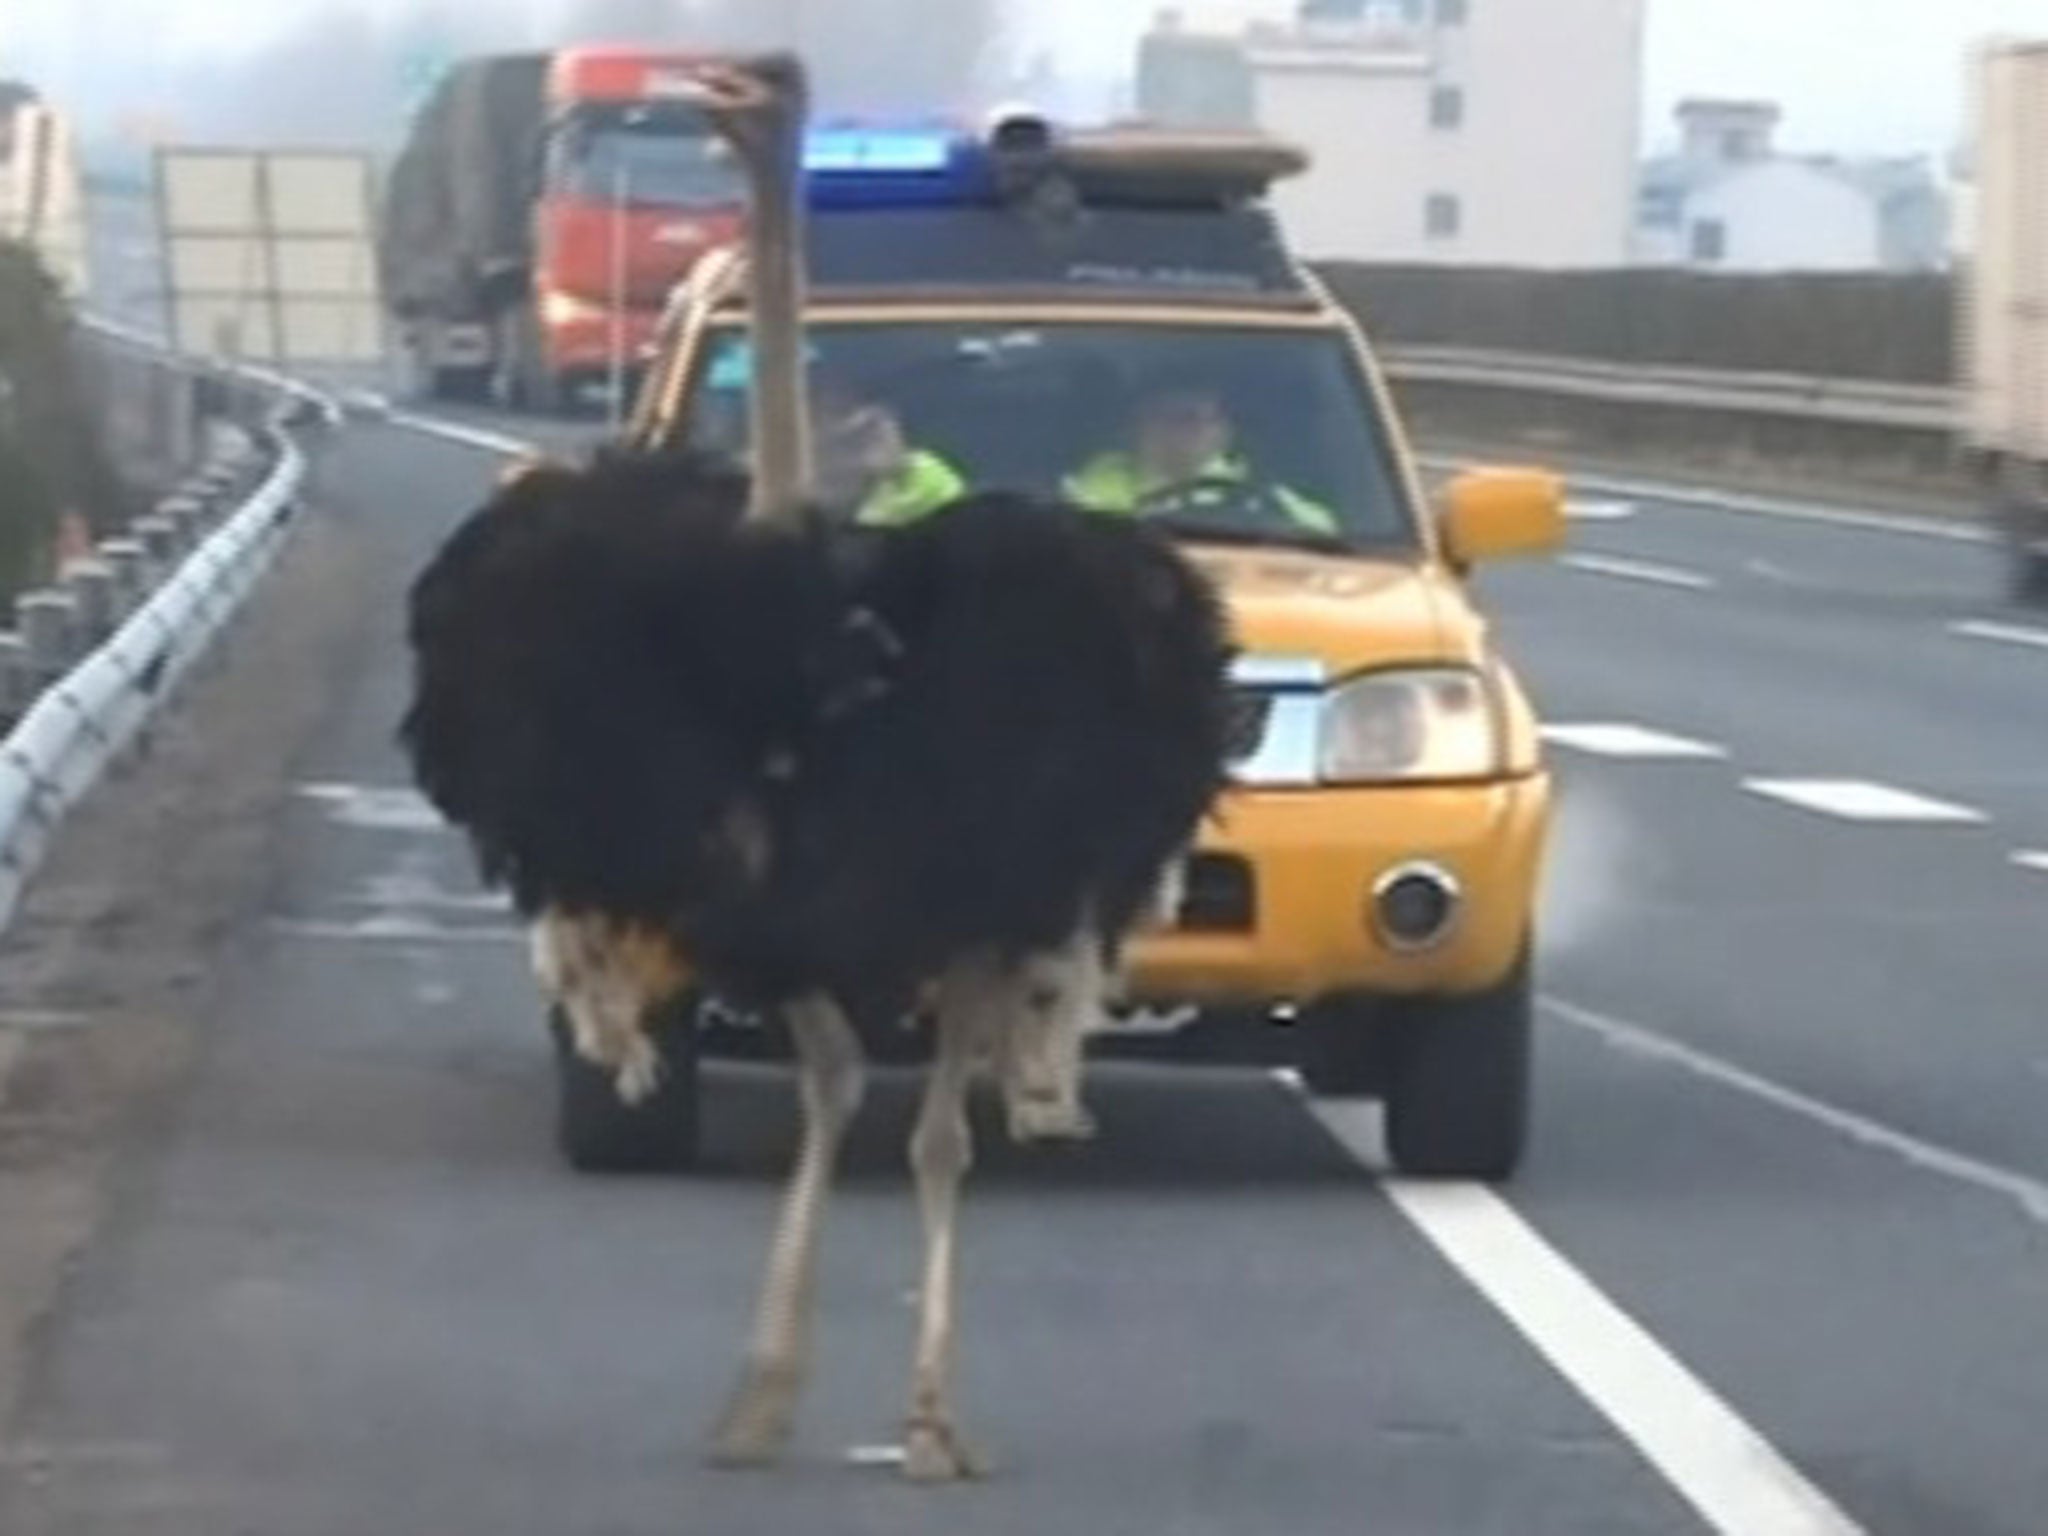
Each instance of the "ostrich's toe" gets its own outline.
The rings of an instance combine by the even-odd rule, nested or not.
[[[1077,1098],[1053,1094],[1014,1094],[1007,1105],[1007,1129],[1012,1142],[1024,1145],[1049,1142],[1086,1142],[1097,1135],[1097,1124],[1093,1115]]]
[[[777,1461],[789,1442],[800,1383],[799,1373],[793,1368],[774,1366],[748,1366],[713,1435],[710,1457],[714,1465],[732,1468],[763,1466]]]
[[[927,1484],[975,1480],[988,1476],[990,1469],[986,1458],[965,1441],[951,1421],[945,1418],[914,1419],[906,1430],[904,1472],[909,1481]]]

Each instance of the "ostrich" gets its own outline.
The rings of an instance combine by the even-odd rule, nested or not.
[[[505,486],[436,553],[410,596],[416,692],[401,733],[421,786],[533,924],[535,973],[568,1016],[578,1051],[609,1070],[629,1101],[648,1094],[661,1069],[645,1028],[653,1010],[691,985],[785,1019],[795,1047],[802,1141],[781,1205],[742,1375],[713,1436],[713,1459],[728,1466],[772,1462],[786,1444],[808,1357],[820,1227],[842,1139],[862,1100],[864,1056],[852,1017],[926,1015],[934,1053],[910,1148],[925,1237],[904,1469],[920,1482],[976,1477],[985,1465],[957,1428],[950,1389],[960,1185],[972,1157],[966,1106],[971,1080],[992,1069],[1017,1139],[1085,1136],[1090,1125],[1079,1096],[1083,1034],[1100,1015],[1125,939],[1171,900],[1171,873],[1225,779],[1230,645],[1217,595],[1166,539],[1134,523],[1007,493],[971,495],[908,529],[860,530],[813,507],[802,341],[802,66],[781,55],[703,67],[695,90],[750,179],[749,302],[755,349],[752,474],[692,455],[602,453],[586,468],[541,467]]]

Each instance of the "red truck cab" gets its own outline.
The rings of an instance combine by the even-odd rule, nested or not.
[[[688,96],[688,72],[698,56],[627,48],[583,47],[556,53],[548,67],[540,192],[534,208],[533,303],[506,317],[515,332],[501,340],[505,391],[529,409],[551,409],[584,385],[617,382],[629,390],[651,348],[669,292],[707,252],[738,239],[743,217],[743,183],[722,142]]]

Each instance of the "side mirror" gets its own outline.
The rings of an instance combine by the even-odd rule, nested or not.
[[[1548,471],[1518,468],[1485,468],[1461,473],[1449,483],[1441,497],[1440,525],[1447,557],[1462,570],[1483,562],[1552,554],[1565,543],[1564,480]]]

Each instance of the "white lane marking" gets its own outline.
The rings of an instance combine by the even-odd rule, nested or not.
[[[903,1466],[908,1455],[903,1445],[877,1445],[856,1445],[848,1447],[845,1453],[845,1461],[852,1466],[867,1468],[895,1468]]]
[[[277,919],[270,925],[275,932],[291,938],[330,942],[384,944],[388,943],[499,946],[526,946],[529,936],[521,929],[502,926],[455,926],[415,917],[385,914],[348,922]]]
[[[1712,590],[1716,584],[1711,578],[1672,566],[1603,555],[1577,553],[1559,556],[1559,564],[1581,572],[1695,591]]]
[[[1626,500],[1573,498],[1566,503],[1566,515],[1569,520],[1593,522],[1621,521],[1635,517],[1639,509],[1635,502]]]
[[[408,412],[392,412],[387,418],[392,425],[495,454],[517,457],[538,455],[542,450],[533,442],[458,422]]]
[[[2011,856],[2011,862],[2017,867],[2041,873],[2048,873],[2048,851],[2018,851]]]
[[[1730,755],[1724,747],[1682,736],[1626,723],[1584,723],[1543,725],[1540,733],[1545,742],[1592,755],[1628,759],[1725,759]]]
[[[1903,514],[1892,514],[1701,487],[1596,474],[1570,476],[1572,486],[1597,494],[1746,515],[1821,523],[1859,530],[1959,543],[1984,544],[1996,542],[1999,537],[1959,516],[1953,521]],[[1426,467],[1458,469],[1473,467],[1473,462],[1426,455],[1417,457]]]
[[[1604,1293],[1495,1192],[1482,1185],[1386,1179],[1382,1185],[1395,1206],[1460,1274],[1642,1455],[1714,1530],[1728,1536],[1855,1536],[1862,1530],[1721,1398]],[[1356,1159],[1372,1167],[1380,1117],[1377,1107],[1352,1101],[1313,1103],[1311,1112]]]
[[[1958,637],[2048,650],[2048,630],[1991,621],[1972,620],[1949,625],[1949,632]]]
[[[342,825],[369,830],[420,832],[445,830],[445,824],[423,795],[408,788],[326,782],[299,784],[297,794],[325,806],[331,819]]]
[[[1914,1167],[2011,1202],[2030,1220],[2048,1227],[2048,1183],[1929,1142],[1848,1109],[1823,1101],[1638,1025],[1548,996],[1540,1001],[1545,1012],[1563,1022],[1589,1032],[1617,1049],[1671,1065],[1839,1134],[1860,1145],[1885,1151]]]
[[[1946,824],[1982,824],[1989,819],[1982,811],[1875,782],[1850,779],[1799,778],[1753,778],[1742,781],[1744,790],[1808,810],[1853,821]]]

